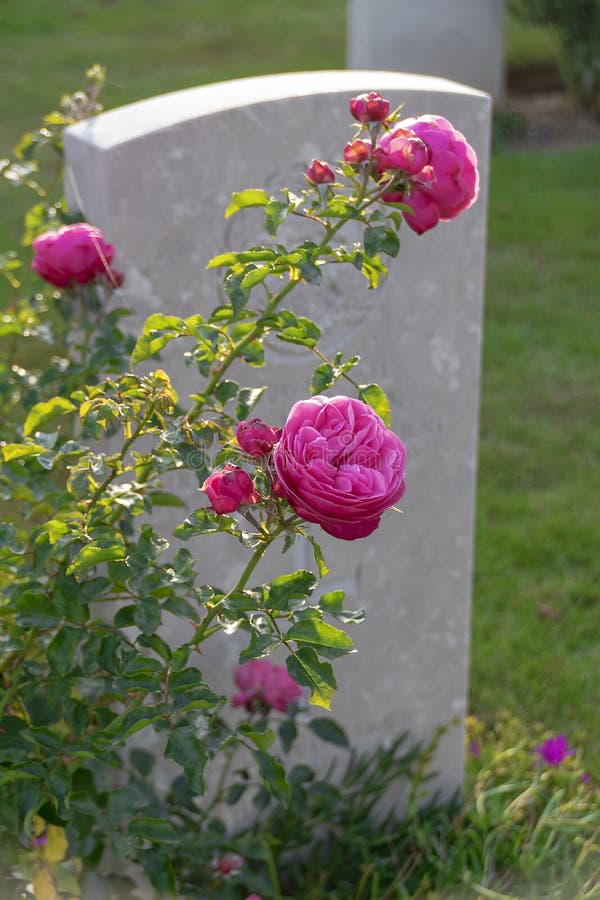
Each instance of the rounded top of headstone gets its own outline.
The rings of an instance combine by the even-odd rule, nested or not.
[[[236,108],[289,98],[342,93],[359,93],[375,89],[379,91],[418,92],[471,95],[485,99],[488,95],[471,87],[439,77],[398,72],[371,70],[325,70],[287,73],[237,79],[203,85],[160,95],[112,110],[68,128],[66,132],[101,149],[108,149],[119,144],[141,138],[150,133],[196,118]]]

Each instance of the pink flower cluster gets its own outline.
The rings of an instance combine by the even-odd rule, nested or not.
[[[122,281],[124,276],[110,268],[116,251],[114,246],[107,242],[99,229],[86,223],[79,223],[64,226],[55,231],[48,231],[33,240],[34,257],[32,261],[32,268],[45,280],[57,287],[70,287],[76,284],[86,284],[98,277],[103,277],[110,286],[118,286]]]
[[[358,137],[346,144],[344,151],[344,162],[355,167],[369,166],[370,174],[384,187],[389,184],[389,190],[382,194],[383,202],[398,203],[411,207],[411,211],[403,210],[403,215],[410,228],[420,235],[442,221],[449,221],[471,206],[477,198],[479,190],[479,178],[476,153],[463,136],[444,116],[425,115],[396,122],[394,116],[390,116],[390,103],[377,92],[369,92],[350,99],[350,113],[361,126]],[[334,182],[334,172],[326,162],[314,160],[306,173],[308,180],[315,185]]]
[[[234,675],[234,679],[240,690],[231,700],[234,707],[243,706],[250,712],[267,712],[272,708],[283,712],[287,710],[288,705],[302,695],[302,689],[289,675],[285,666],[274,665],[268,659],[255,659],[245,663],[238,668]]]
[[[412,213],[403,212],[406,222],[416,233],[420,234],[434,227],[440,221],[449,221],[471,206],[476,200],[479,190],[479,178],[476,153],[460,132],[455,129],[448,120],[440,116],[427,115],[404,120],[390,132],[385,133],[379,140],[375,152],[379,171],[401,170],[410,177],[406,189],[385,194],[382,198],[388,202],[400,202],[411,206]]]
[[[267,471],[274,469],[274,480],[271,485],[273,495],[284,498],[299,516],[322,527],[328,533],[345,541],[368,536],[376,529],[384,511],[400,499],[405,489],[406,451],[401,441],[366,403],[353,398],[316,396],[294,405],[282,430],[256,419],[239,423],[236,434],[239,447],[250,456],[267,462]],[[259,503],[262,499],[249,474],[240,467],[229,463],[208,477],[203,485],[212,507],[219,514],[234,512],[244,506]]]

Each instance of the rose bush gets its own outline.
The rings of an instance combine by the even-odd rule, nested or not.
[[[405,489],[406,451],[401,441],[368,405],[354,398],[317,396],[294,405],[284,426],[281,438],[274,451],[273,458],[279,489],[296,513],[308,521],[317,523],[329,534],[347,541],[367,536],[377,528],[383,512],[401,498]]]
[[[321,352],[319,325],[291,308],[289,296],[298,287],[318,286],[326,266],[347,265],[373,289],[387,274],[385,258],[397,256],[402,215],[387,199],[398,194],[414,207],[426,196],[441,221],[467,208],[477,195],[472,150],[445,119],[429,117],[401,122],[382,96],[372,93],[351,100],[357,133],[340,164],[314,160],[308,165],[304,191],[270,194],[256,187],[233,194],[225,216],[263,210],[266,243],[219,254],[208,267],[223,270],[223,292],[217,307],[185,317],[158,311],[149,317],[135,342],[121,332],[119,300],[109,309],[105,299],[122,280],[111,266],[119,250],[59,199],[27,218],[36,271],[50,286],[15,301],[1,318],[0,339],[11,341],[0,360],[0,496],[5,520],[0,523],[0,782],[0,840],[26,857],[10,876],[32,885],[39,899],[79,896],[79,874],[96,866],[106,853],[142,868],[159,896],[203,897],[218,890],[225,900],[278,894],[246,866],[223,879],[232,848],[218,814],[222,805],[250,790],[261,808],[299,796],[280,759],[297,734],[296,702],[304,690],[313,706],[329,709],[337,687],[332,661],[355,650],[348,628],[361,621],[365,612],[342,607],[343,591],[314,592],[327,567],[312,524],[345,541],[369,536],[405,490],[406,450],[391,428],[390,405],[381,386],[357,380],[361,358]],[[264,389],[237,383],[243,365],[263,366],[266,337],[303,347],[317,362],[304,399],[294,405],[282,430],[253,416]],[[233,703],[242,714],[231,715],[229,697],[210,686],[202,652],[214,635],[238,635],[239,661]],[[232,543],[241,566],[225,567],[220,584],[204,583],[204,565],[184,544],[215,534]],[[295,541],[306,541],[315,567],[284,571],[266,583],[254,576],[271,546],[287,551]],[[177,396],[166,370],[149,364],[169,345],[172,352],[183,339],[185,361],[196,368],[197,392],[190,398]],[[49,141],[61,151],[60,125],[73,121],[72,111],[96,111],[96,87],[51,115],[27,145],[31,154]],[[154,732],[178,773],[165,796],[148,783],[154,760],[144,745],[130,747],[130,738],[144,731]],[[293,217],[314,228],[314,238],[286,248],[277,230]],[[315,716],[307,724],[317,736],[341,747],[348,745],[342,729],[328,717]],[[165,525],[164,507],[187,508],[175,530]],[[338,235],[350,221],[362,234],[350,247]],[[168,644],[162,624],[179,619],[178,637]],[[217,785],[203,774],[221,757]],[[352,396],[326,394],[343,380]],[[285,667],[272,665],[267,657],[275,651],[285,656]],[[265,847],[244,849],[264,861]],[[268,719],[273,708],[282,714],[276,727]],[[190,478],[205,495],[189,491]]]

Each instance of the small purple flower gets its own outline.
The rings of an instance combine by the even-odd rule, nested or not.
[[[552,766],[559,766],[567,757],[575,754],[577,750],[568,748],[567,738],[562,734],[549,738],[535,748],[535,752],[541,756],[545,763]]]
[[[479,743],[475,739],[471,739],[469,743],[469,753],[473,758],[478,759],[481,757],[481,749]]]
[[[581,780],[583,783],[587,783],[591,781],[591,777],[589,773],[588,772],[584,772],[583,774],[582,772]]]

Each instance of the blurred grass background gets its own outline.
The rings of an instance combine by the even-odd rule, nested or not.
[[[590,769],[600,778],[600,587],[600,403],[597,249],[600,170],[600,146],[560,152],[496,152],[493,157],[482,391],[481,438],[473,620],[471,710],[491,723],[502,708],[568,735],[571,745],[584,744]],[[83,84],[83,71],[95,61],[108,67],[108,83],[102,100],[108,108],[160,93],[211,81],[282,71],[344,67],[346,0],[305,0],[299,5],[273,0],[202,2],[191,0],[64,0],[58,5],[42,0],[5,0],[0,7],[0,45],[4,80],[0,97],[0,157],[9,155],[22,132],[36,126],[60,95]],[[556,66],[558,43],[555,33],[508,19],[506,54],[508,67],[533,64]],[[34,198],[3,183],[0,188],[0,250],[16,248],[23,214]]]

